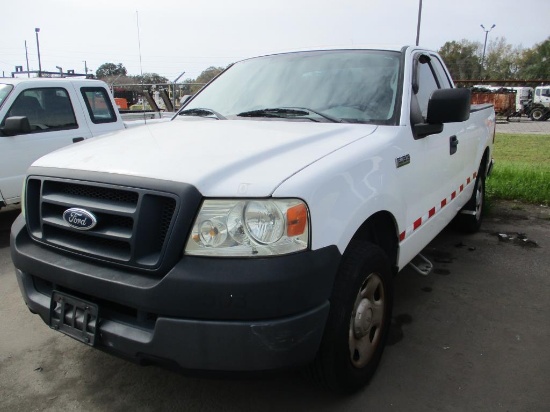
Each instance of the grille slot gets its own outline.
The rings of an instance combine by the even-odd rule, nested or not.
[[[167,240],[173,224],[178,203],[178,197],[174,194],[145,189],[123,187],[51,178],[40,178],[30,177],[27,184],[27,218],[30,234],[38,241],[71,252],[128,266],[145,269],[154,269],[160,266],[163,254],[167,246]],[[97,220],[97,225],[89,230],[80,230],[71,226],[63,217],[64,212],[71,208],[81,208],[93,214]]]

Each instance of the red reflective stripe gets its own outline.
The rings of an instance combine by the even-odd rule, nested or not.
[[[422,224],[422,217],[413,222],[413,231],[420,227]],[[428,213],[428,219],[432,217],[436,214],[436,207],[432,207]],[[407,231],[404,231],[399,234],[400,241],[404,241],[407,236]],[[440,209],[446,206],[448,202],[447,198],[440,201]],[[457,195],[457,191],[453,191],[451,195],[451,200],[455,199]],[[459,190],[461,193],[464,189],[464,184],[461,184]],[[467,180],[467,184],[470,184],[472,182],[472,178],[468,177]],[[477,172],[473,172],[473,179],[477,179]]]

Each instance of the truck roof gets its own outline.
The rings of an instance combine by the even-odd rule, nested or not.
[[[432,51],[432,50],[419,46],[400,44],[358,44],[360,45],[353,44],[351,45],[331,45],[316,47],[308,47],[267,52],[257,55],[241,59],[244,60],[248,60],[252,58],[259,57],[271,56],[280,54],[295,53],[315,51],[326,51],[349,50],[368,50],[391,51],[400,52],[406,49],[412,49],[428,51]]]
[[[331,45],[312,47],[303,47],[294,49],[290,49],[268,52],[264,55],[281,54],[286,53],[299,52],[331,50],[377,50],[396,51],[400,51],[404,48],[414,47],[418,48],[423,49],[422,47],[409,45],[399,44],[382,44],[376,43],[370,44],[359,44],[337,45]]]
[[[0,78],[0,83],[7,84],[17,85],[23,83],[45,83],[43,82],[52,83],[88,83],[91,85],[96,85],[97,83],[102,81],[95,79],[88,79],[80,77],[49,78],[43,77],[34,77],[32,78]]]

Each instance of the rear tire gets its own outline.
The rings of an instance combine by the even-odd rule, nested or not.
[[[310,370],[315,379],[337,393],[345,394],[354,392],[366,385],[373,375],[381,358],[390,326],[393,301],[393,279],[390,264],[383,250],[377,246],[365,241],[352,241],[344,255],[340,269],[336,279],[331,300],[331,307],[320,349]]]
[[[475,183],[474,190],[471,197],[460,213],[455,217],[455,227],[459,230],[465,233],[474,233],[480,230],[484,214],[485,202],[485,174],[482,166],[480,168]]]

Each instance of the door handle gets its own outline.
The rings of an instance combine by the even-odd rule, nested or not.
[[[457,135],[454,135],[450,137],[450,155],[452,155],[457,152],[459,142],[457,137],[455,136]]]
[[[82,137],[77,137],[72,139],[73,143],[77,143],[82,141],[85,139]]]

